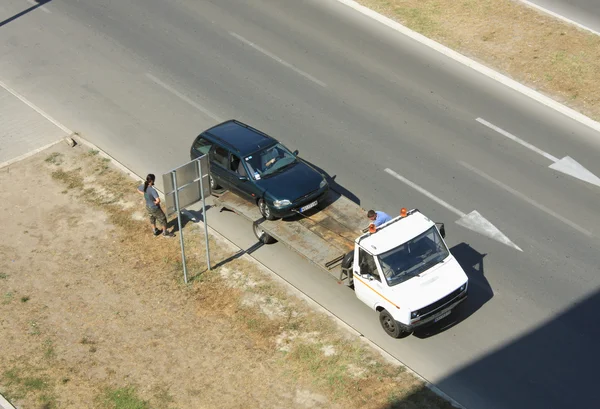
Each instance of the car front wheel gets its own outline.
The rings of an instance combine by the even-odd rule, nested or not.
[[[264,199],[259,199],[258,204],[259,210],[263,217],[267,219],[268,220],[273,220],[277,219],[273,215],[271,210]]]

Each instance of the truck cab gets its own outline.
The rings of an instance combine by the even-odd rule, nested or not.
[[[357,297],[371,308],[378,312],[381,325],[387,334],[395,338],[411,332],[418,327],[434,323],[448,316],[457,305],[466,299],[468,288],[468,277],[449,250],[444,240],[445,232],[443,224],[439,226],[415,209],[408,211],[403,210],[403,214],[376,228],[371,226],[370,231],[357,238],[355,242],[351,279]]]

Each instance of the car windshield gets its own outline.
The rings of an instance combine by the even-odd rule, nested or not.
[[[425,271],[434,265],[442,261],[449,255],[449,251],[441,238],[437,229],[433,225],[430,229],[418,236],[400,246],[378,256],[382,271],[390,287],[401,283]]]
[[[282,145],[278,143],[254,154],[245,158],[244,159],[248,167],[249,173],[254,180],[258,180],[262,178],[266,178],[297,162],[295,155]]]

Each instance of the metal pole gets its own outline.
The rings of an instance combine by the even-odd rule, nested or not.
[[[172,170],[171,174],[172,182],[174,187],[175,203],[175,208],[177,215],[179,230],[180,244],[182,256],[182,260],[184,275],[184,280],[187,285],[187,281],[188,283],[187,276],[187,270],[185,254],[183,235],[183,229],[181,219],[181,214],[179,205],[178,188],[177,183],[176,172]]]
[[[197,163],[198,165],[198,172],[200,176],[200,187],[202,199],[202,208],[205,234],[206,252],[207,267],[210,272],[211,269],[210,257],[209,250],[209,245],[208,230],[207,221],[206,208],[203,181],[202,169],[201,164],[199,159]]]

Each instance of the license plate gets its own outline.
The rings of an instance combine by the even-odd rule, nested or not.
[[[314,207],[318,204],[318,201],[314,201],[304,206],[299,209],[300,212],[303,212],[310,209]]]
[[[452,310],[448,311],[442,314],[434,319],[434,322],[437,322],[446,317],[450,315],[451,311]]]

